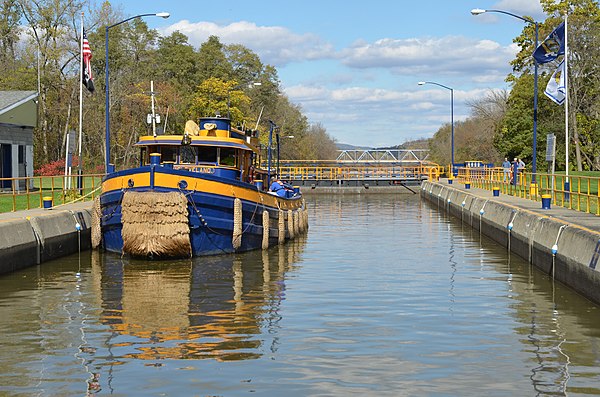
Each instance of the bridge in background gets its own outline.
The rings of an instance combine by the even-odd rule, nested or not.
[[[404,187],[420,185],[423,180],[437,180],[444,171],[443,167],[429,161],[429,150],[425,149],[352,149],[350,150],[338,150],[338,157],[334,160],[283,160],[272,162],[272,174],[278,174],[284,180],[294,185],[303,186],[308,186],[312,189],[319,187],[362,187],[366,188],[378,186],[396,187]],[[262,166],[266,168],[266,163]]]
[[[337,162],[368,163],[382,163],[423,162],[428,160],[429,154],[429,149],[352,149],[350,150],[338,150]]]

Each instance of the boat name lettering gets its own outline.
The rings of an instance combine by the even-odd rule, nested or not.
[[[196,172],[205,173],[214,174],[214,168],[206,167],[196,167],[195,170]]]

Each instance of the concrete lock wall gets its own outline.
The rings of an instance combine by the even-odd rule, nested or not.
[[[600,255],[600,234],[572,224],[568,224],[561,220],[491,199],[482,198],[461,190],[431,182],[423,182],[421,189],[421,196],[439,207],[439,208],[460,219],[504,247],[509,247],[512,252],[527,260],[535,266],[594,302],[600,303],[600,266],[596,266]],[[552,248],[556,243],[557,251],[553,256]]]
[[[78,252],[79,249],[84,250],[90,249],[91,217],[91,210],[77,210],[49,211],[41,215],[28,218],[17,219],[0,222],[0,274],[11,272],[30,266],[38,264]],[[77,223],[80,227],[80,231],[77,230]]]
[[[39,263],[37,256],[37,251],[38,243],[35,235],[28,220],[24,219],[13,220],[0,223],[0,273],[6,273],[10,272]]]

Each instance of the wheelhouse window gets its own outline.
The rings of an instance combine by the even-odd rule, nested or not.
[[[160,151],[161,155],[161,162],[176,162],[177,156],[177,147],[173,146],[162,146]]]
[[[207,163],[216,164],[217,162],[217,148],[213,147],[207,147],[201,146],[199,147],[198,148],[198,163]]]
[[[140,155],[139,159],[140,163],[140,166],[142,166],[149,163],[148,152],[146,147],[141,147],[140,150]]]
[[[236,150],[232,148],[220,148],[220,156],[219,163],[220,165],[231,166],[233,167],[236,166]]]
[[[180,149],[180,163],[185,164],[195,164],[196,162],[196,147],[188,146],[182,146]]]

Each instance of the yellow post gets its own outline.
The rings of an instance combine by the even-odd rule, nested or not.
[[[538,188],[538,184],[536,183],[531,183],[530,186],[530,196],[532,199],[537,197],[539,193]]]

